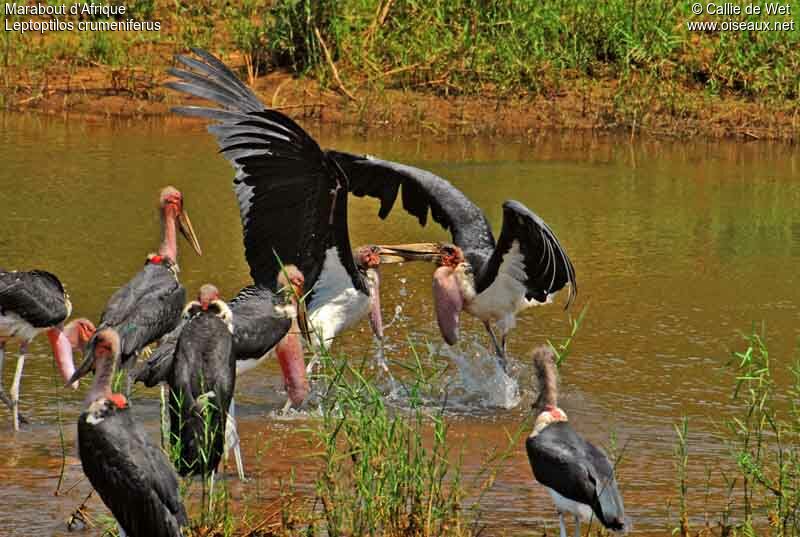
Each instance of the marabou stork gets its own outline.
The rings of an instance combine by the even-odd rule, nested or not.
[[[184,205],[183,194],[173,187],[169,186],[162,189],[160,194],[161,234],[162,238],[158,253],[148,255],[144,266],[130,281],[111,296],[101,317],[98,331],[108,328],[115,330],[119,334],[121,363],[128,368],[142,349],[171,331],[178,324],[186,299],[186,292],[178,279],[177,250],[177,231],[184,235],[198,255],[202,255],[200,247]],[[90,340],[87,359],[90,361],[95,342]]]
[[[276,294],[269,289],[258,286],[249,286],[241,290],[228,304],[233,320],[232,352],[236,360],[236,376],[252,370],[274,352],[278,357],[290,403],[298,407],[305,399],[309,391],[297,318],[298,303],[297,298],[303,295],[304,282],[302,275],[293,265],[288,265],[278,277],[277,286],[282,293]],[[174,331],[164,337],[148,361],[141,365],[134,378],[149,387],[168,380],[178,345],[185,323],[181,323]],[[235,402],[231,397],[227,423],[227,449],[234,448],[239,478],[245,478],[235,421]]]
[[[95,379],[85,401],[87,408],[78,418],[78,449],[84,473],[118,522],[122,534],[131,537],[176,537],[182,535],[181,527],[189,522],[179,494],[177,475],[163,451],[149,441],[141,425],[135,420],[125,396],[110,391],[116,363],[120,360],[122,343],[116,330],[105,328],[95,334],[93,352],[73,375],[70,381],[76,381],[95,367]]]
[[[11,340],[20,340],[20,351],[9,397],[0,382],[0,399],[8,406],[12,413],[14,430],[19,430],[19,421],[28,422],[19,412],[19,393],[24,363],[29,342],[42,331],[46,331],[57,367],[65,381],[71,377],[74,371],[73,350],[83,350],[94,333],[94,325],[88,319],[76,319],[64,326],[64,321],[71,315],[72,306],[61,282],[54,274],[45,271],[35,270],[27,272],[7,271],[0,269],[0,381],[2,377],[6,343]]]
[[[385,219],[390,214],[402,185],[402,207],[425,227],[430,209],[433,220],[451,232],[453,244],[413,244],[394,247],[396,253],[407,259],[423,259],[436,262],[439,266],[434,272],[433,289],[437,321],[444,340],[452,346],[458,339],[459,315],[462,309],[481,320],[489,334],[503,369],[507,368],[505,353],[507,333],[514,327],[517,314],[526,308],[551,302],[555,293],[569,284],[570,290],[565,309],[572,303],[577,292],[577,287],[573,265],[552,230],[541,218],[519,202],[511,200],[503,203],[503,221],[499,239],[495,241],[490,224],[482,211],[450,182],[425,170],[372,157],[329,151],[328,155],[348,177],[350,190],[353,195],[374,197],[380,200],[379,218]],[[499,344],[491,324],[497,324],[501,339]]]
[[[167,87],[214,102],[223,108],[192,106],[173,108],[176,113],[208,119],[217,122],[208,129],[216,137],[222,152],[235,168],[234,189],[238,200],[243,228],[245,252],[254,283],[277,292],[275,285],[283,263],[295,265],[304,279],[306,292],[304,303],[309,313],[307,318],[314,344],[324,344],[370,312],[371,325],[380,339],[381,332],[377,269],[380,263],[397,260],[382,258],[380,248],[368,246],[352,252],[347,225],[348,184],[346,176],[335,160],[325,151],[294,121],[277,111],[268,109],[220,60],[203,50],[192,49],[200,60],[184,56],[175,58],[189,70],[170,69],[170,73],[181,80],[167,83]]]
[[[179,475],[208,475],[215,471],[222,457],[227,414],[234,392],[236,376],[236,365],[232,347],[233,316],[227,304],[219,298],[219,291],[214,285],[207,284],[201,287],[198,299],[187,304],[183,314],[184,321],[172,361],[172,366],[166,381],[169,386],[170,441],[179,447],[180,458],[175,462]]]
[[[623,500],[619,492],[611,463],[603,452],[577,434],[568,423],[566,414],[557,405],[557,375],[552,352],[543,346],[534,351],[533,362],[537,373],[540,393],[533,407],[537,415],[533,431],[526,441],[526,449],[534,477],[547,488],[559,513],[560,537],[566,537],[564,513],[574,514],[576,524],[575,535],[580,537],[580,523],[591,520],[593,515],[606,528],[616,531],[627,531],[630,525],[624,514]]]

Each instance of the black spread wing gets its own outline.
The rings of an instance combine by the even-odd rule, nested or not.
[[[159,264],[147,264],[129,283],[115,292],[109,301],[103,314],[98,330],[107,327],[114,328],[119,334],[121,341],[121,354],[124,362],[136,354],[144,347],[160,338],[175,328],[179,322],[181,313],[186,300],[186,291],[169,268]],[[93,342],[90,342],[89,349],[93,349]]]
[[[274,347],[287,333],[291,325],[291,319],[279,313],[276,308],[281,305],[280,296],[273,293],[268,289],[257,286],[250,286],[241,290],[229,303],[233,316],[234,333],[233,340],[234,352],[237,359],[258,359]]]
[[[54,275],[45,271],[34,270],[29,272],[10,272],[0,271],[0,312],[14,312],[33,327],[38,328],[52,327],[65,320],[69,313],[64,289],[59,279]]]
[[[491,252],[495,244],[490,225],[483,212],[458,189],[445,179],[425,170],[368,156],[363,156],[328,150],[328,154],[341,166],[348,178],[350,192],[358,197],[369,196],[380,200],[379,217],[384,219],[389,215],[400,193],[403,209],[418,219],[420,225],[426,226],[429,212],[434,221],[450,232],[454,243],[467,253]]]
[[[107,506],[128,535],[151,535],[155,537],[176,537],[180,535],[180,527],[188,522],[185,509],[180,499],[176,475],[165,455],[161,450],[149,442],[140,426],[132,417],[128,409],[119,410],[107,403],[108,407],[101,422],[94,424],[87,423],[87,412],[82,414],[78,422],[78,440],[80,456],[84,472]]]
[[[477,277],[476,288],[478,294],[490,286],[497,276],[506,255],[516,243],[524,259],[525,273],[526,299],[545,302],[550,295],[570,284],[570,293],[566,306],[570,305],[577,292],[574,268],[567,254],[550,228],[541,218],[519,202],[511,200],[503,203],[503,226],[495,249],[486,267]]]
[[[624,522],[624,510],[622,500],[617,487],[612,466],[605,455],[601,451],[578,435],[567,422],[558,422],[545,427],[537,436],[527,438],[526,445],[529,461],[535,477],[539,482],[567,498],[590,506],[598,519],[604,526],[613,529],[622,529]]]
[[[217,121],[208,130],[216,136],[222,152],[235,168],[234,189],[239,203],[246,257],[255,283],[277,290],[276,279],[280,271],[280,263],[297,265],[304,275],[307,288],[311,288],[318,278],[327,250],[333,246],[338,248],[340,259],[352,278],[356,273],[347,230],[347,181],[338,166],[325,155],[314,140],[292,120],[279,112],[267,109],[252,92],[220,61],[204,51],[193,49],[202,61],[183,56],[176,57],[188,70],[171,68],[170,73],[182,81],[167,83],[168,87],[214,102],[223,109],[192,106],[174,108],[177,113]],[[364,285],[360,279],[354,279],[353,284],[363,291]]]

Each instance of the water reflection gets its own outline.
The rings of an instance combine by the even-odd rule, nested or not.
[[[453,421],[453,445],[462,450],[467,474],[474,475],[488,451],[507,443],[507,433],[521,427],[531,400],[532,373],[525,359],[531,347],[569,334],[569,316],[591,305],[563,374],[563,404],[576,428],[594,441],[608,445],[611,431],[626,450],[618,478],[637,532],[661,534],[674,514],[664,499],[674,497],[673,424],[686,414],[692,420],[692,471],[702,477],[704,464],[717,462],[720,445],[713,437],[714,424],[730,410],[731,375],[722,367],[730,349],[740,344],[735,333],[764,321],[772,355],[781,361],[792,355],[798,334],[800,232],[798,154],[792,147],[750,143],[663,142],[600,138],[587,134],[545,134],[529,139],[429,139],[429,135],[363,136],[309,125],[323,146],[370,153],[427,168],[450,179],[481,207],[498,230],[503,200],[514,198],[526,204],[549,223],[574,261],[581,293],[568,314],[556,305],[523,313],[510,339],[510,354],[515,357],[521,402],[512,409],[486,408],[487,393],[474,402],[466,389]],[[75,303],[75,314],[96,319],[110,294],[140,268],[146,254],[158,246],[157,191],[171,183],[182,190],[204,248],[204,257],[181,256],[182,279],[190,290],[210,280],[228,297],[250,281],[242,247],[238,210],[230,186],[231,171],[202,126],[196,123],[131,121],[118,123],[67,121],[40,116],[0,115],[0,230],[0,267],[51,269],[63,279]],[[0,524],[13,535],[50,534],[87,493],[85,482],[63,497],[52,497],[61,458],[56,423],[61,408],[69,452],[74,454],[74,425],[82,395],[65,392],[57,384],[45,341],[35,342],[23,382],[23,407],[38,420],[30,431],[7,439],[0,464],[4,495],[15,499],[0,506]],[[266,417],[284,402],[277,367],[271,363],[262,373],[243,377],[237,397],[246,461],[268,494],[277,490],[276,480],[294,467],[300,487],[310,491],[314,470],[297,460],[307,441],[292,433],[293,424]],[[403,309],[386,332],[386,357],[397,362],[409,359],[409,340],[422,348],[440,346],[430,296],[431,266],[410,265],[385,268],[382,301],[387,319],[397,305]],[[533,486],[522,448],[483,500],[488,527],[538,535],[542,519],[555,529],[556,517],[543,490]],[[350,204],[353,244],[449,239],[448,234],[433,226],[421,230],[414,219],[397,210],[387,221],[377,221],[377,202],[355,198]],[[366,322],[343,336],[335,349],[355,359],[374,356],[375,348]],[[137,413],[155,431],[157,412],[152,392],[139,392],[135,400]],[[487,345],[481,325],[465,317],[463,354],[476,342]],[[82,474],[71,457],[66,482],[73,484]],[[454,363],[448,373],[453,384],[465,379]],[[439,352],[435,358],[448,364],[448,352]],[[703,490],[693,491],[702,505]]]

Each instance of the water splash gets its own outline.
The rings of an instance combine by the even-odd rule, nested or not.
[[[445,345],[439,350],[439,354],[448,358],[454,363],[457,369],[457,377],[453,379],[450,388],[449,398],[453,403],[470,406],[477,406],[485,408],[502,408],[507,410],[516,407],[521,401],[520,390],[518,381],[503,370],[496,356],[477,341],[473,340],[464,343],[457,347],[449,347]]]

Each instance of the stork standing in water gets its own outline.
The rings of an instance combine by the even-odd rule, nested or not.
[[[135,537],[177,537],[181,535],[181,527],[189,522],[179,494],[177,475],[162,450],[150,442],[140,424],[135,420],[125,396],[110,391],[115,367],[121,356],[121,342],[117,331],[107,328],[97,332],[94,339],[94,351],[73,375],[69,382],[75,382],[95,367],[95,379],[85,401],[87,407],[78,420],[78,450],[84,473],[116,519],[122,536]]]
[[[160,192],[161,234],[161,244],[157,253],[148,255],[144,267],[130,281],[111,296],[101,317],[98,330],[113,329],[119,335],[121,362],[122,366],[129,366],[143,348],[170,332],[178,324],[186,299],[186,293],[178,278],[177,251],[177,233],[181,231],[198,255],[202,253],[190,220],[185,210],[183,196],[177,189],[168,185]],[[95,343],[93,339],[89,344],[87,360],[91,360]]]
[[[76,319],[64,326],[64,321],[71,315],[72,306],[61,282],[56,276],[49,272],[37,270],[27,272],[7,271],[0,269],[0,398],[13,414],[13,426],[15,431],[19,429],[19,422],[28,422],[19,412],[19,393],[25,359],[30,341],[41,332],[46,332],[50,343],[57,368],[65,381],[69,379],[74,371],[73,350],[83,350],[94,333],[94,325],[88,319]],[[2,386],[2,374],[4,363],[6,343],[12,340],[20,340],[20,351],[9,397]]]
[[[173,69],[169,72],[181,81],[167,83],[167,87],[214,102],[223,108],[188,106],[172,109],[177,113],[216,121],[208,130],[216,136],[222,152],[235,168],[234,188],[239,204],[244,236],[245,254],[255,283],[276,292],[276,282],[283,263],[297,267],[305,282],[307,317],[314,345],[327,345],[331,339],[370,313],[371,326],[380,339],[382,332],[380,311],[378,265],[397,259],[384,259],[379,247],[363,247],[353,252],[350,245],[347,216],[348,186],[347,177],[334,159],[296,123],[279,112],[266,108],[252,91],[240,81],[232,71],[213,55],[198,49],[192,49],[200,59],[183,56],[175,58],[189,70]]]
[[[533,431],[526,441],[526,449],[534,477],[547,488],[557,508],[559,515],[561,537],[566,537],[565,512],[575,516],[575,536],[580,537],[580,522],[587,522],[594,516],[605,528],[616,531],[627,531],[630,525],[624,514],[623,500],[619,492],[611,463],[603,452],[577,434],[568,423],[567,414],[557,406],[557,375],[552,352],[543,346],[534,351],[533,362],[538,376],[539,396],[533,407],[537,415]]]
[[[438,266],[434,273],[433,286],[437,322],[444,340],[452,346],[459,339],[459,314],[464,310],[481,320],[490,336],[501,365],[506,370],[506,340],[508,332],[514,327],[517,314],[530,307],[550,303],[555,293],[568,285],[570,289],[565,308],[571,304],[577,292],[574,267],[552,230],[541,218],[519,202],[511,200],[503,203],[503,222],[499,238],[496,242],[491,227],[483,212],[459,190],[446,180],[425,170],[372,157],[329,151],[328,155],[347,176],[351,193],[357,196],[370,196],[380,200],[379,216],[384,219],[390,214],[402,185],[402,207],[425,227],[430,210],[433,220],[451,232],[453,244],[415,244],[383,247],[405,258],[434,261]],[[500,341],[496,338],[492,323],[500,330]]]
[[[236,360],[236,376],[252,370],[274,352],[281,368],[290,404],[298,406],[304,401],[309,391],[309,385],[305,371],[299,325],[297,320],[298,298],[303,295],[304,283],[302,275],[293,265],[288,265],[278,277],[277,286],[281,293],[276,295],[271,290],[257,286],[250,286],[241,290],[229,304],[233,320],[232,352]],[[168,379],[176,354],[176,349],[186,323],[182,323],[162,340],[150,359],[140,367],[134,379],[150,387]],[[226,424],[226,449],[233,449],[239,477],[244,480],[244,470],[235,419],[235,401],[231,397]]]
[[[170,388],[169,404],[171,443],[180,446],[180,456],[175,466],[180,475],[208,475],[215,471],[222,457],[227,413],[234,392],[236,376],[236,366],[232,346],[233,316],[227,304],[219,298],[219,292],[215,286],[208,284],[201,287],[197,301],[189,302],[184,311],[184,322],[172,360],[172,365],[166,380]]]

